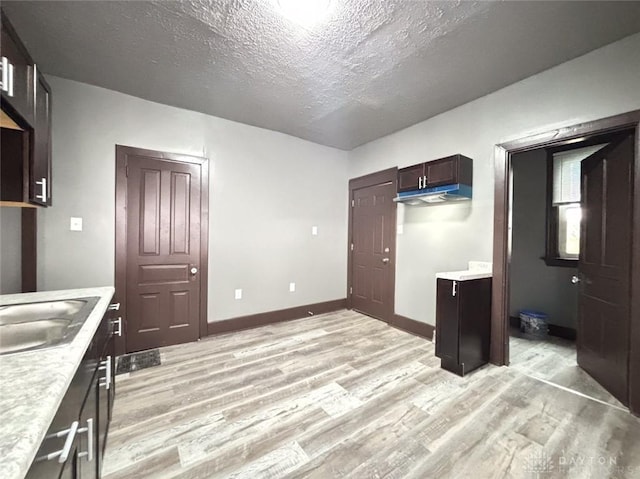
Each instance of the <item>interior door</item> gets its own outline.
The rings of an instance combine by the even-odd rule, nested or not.
[[[126,337],[126,348],[128,352],[193,341],[199,339],[200,291],[200,270],[201,165],[138,155],[127,155],[127,192]]]
[[[395,255],[391,250],[395,231],[393,198],[396,193],[393,183],[387,183],[353,190],[352,241],[352,308],[366,314],[389,322],[394,311],[393,299]]]
[[[622,403],[628,404],[628,375],[630,320],[630,279],[632,200],[632,173],[634,152],[632,136],[627,136],[582,161],[582,198],[583,214],[579,268],[580,286],[579,290],[577,350],[578,364]]]

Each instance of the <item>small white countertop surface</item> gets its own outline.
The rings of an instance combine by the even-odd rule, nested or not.
[[[468,261],[468,270],[436,273],[436,278],[458,281],[472,280],[492,277],[492,262],[472,261]]]
[[[0,476],[4,479],[23,479],[27,472],[58,408],[114,294],[114,287],[101,287],[69,290],[4,295],[0,296],[0,306],[6,305],[91,297],[100,297],[98,302],[71,343],[45,349],[0,355]]]
[[[466,270],[460,271],[446,272],[436,273],[436,278],[458,281],[472,280],[479,279],[488,278],[492,277],[492,272],[480,271],[475,271]]]

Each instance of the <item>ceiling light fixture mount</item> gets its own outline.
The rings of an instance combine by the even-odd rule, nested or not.
[[[324,18],[329,11],[331,0],[275,0],[280,11],[283,16],[293,22],[303,27],[308,28],[312,27]]]

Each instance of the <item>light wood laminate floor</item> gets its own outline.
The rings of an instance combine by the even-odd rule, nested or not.
[[[626,409],[623,404],[614,397],[584,371],[578,367],[577,361],[576,342],[549,335],[545,340],[533,340],[522,337],[517,330],[513,330],[510,339],[510,367],[534,378],[550,382],[559,386],[568,388],[596,399]]]
[[[105,479],[134,478],[369,478],[640,478],[640,420],[614,406],[595,401],[538,380],[514,368],[487,366],[463,378],[441,370],[431,343],[349,310],[212,337],[195,343],[162,349],[163,365],[120,376],[103,472]]]

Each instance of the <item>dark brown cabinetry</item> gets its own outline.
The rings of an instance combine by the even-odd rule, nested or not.
[[[95,479],[100,477],[107,432],[112,410],[115,387],[114,375],[115,371],[112,312],[107,311],[82,361],[38,451],[26,479],[49,479],[53,478],[86,479]]]
[[[0,157],[1,171],[0,199],[2,206],[27,206],[31,204],[43,206],[51,206],[51,91],[42,74],[32,60],[12,27],[3,11],[0,11],[2,25],[1,62],[1,113],[0,120],[2,153]]]
[[[462,376],[488,362],[489,357],[491,322],[491,278],[459,281],[437,278],[436,334],[436,356],[441,359],[441,367]]]
[[[400,169],[398,171],[398,192],[410,191],[458,183],[472,186],[472,180],[473,172],[471,159],[459,154]]]

